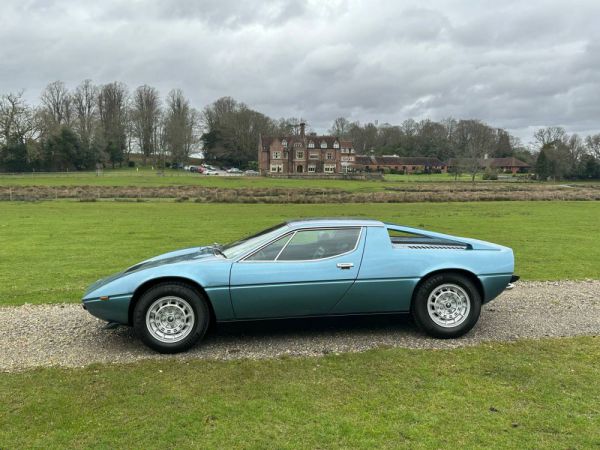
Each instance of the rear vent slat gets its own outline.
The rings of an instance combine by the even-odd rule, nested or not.
[[[463,245],[446,245],[424,244],[395,244],[395,247],[403,248],[416,249],[434,249],[457,250],[464,250],[468,248]]]

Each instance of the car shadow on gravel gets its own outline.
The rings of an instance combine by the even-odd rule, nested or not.
[[[263,320],[239,322],[220,323],[211,328],[205,339],[207,341],[215,339],[250,337],[255,338],[283,338],[289,336],[308,336],[327,335],[341,333],[346,334],[372,332],[381,332],[392,329],[396,331],[401,330],[411,333],[420,334],[409,314],[387,314],[385,315],[357,316],[323,317],[309,318]]]

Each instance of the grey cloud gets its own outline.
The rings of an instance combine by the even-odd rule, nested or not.
[[[60,78],[72,87],[87,77],[98,83],[121,80],[132,89],[144,82],[156,86],[165,94],[172,87],[181,87],[199,108],[221,96],[229,95],[274,117],[304,116],[317,131],[327,129],[334,118],[343,115],[353,120],[398,123],[409,117],[440,119],[450,116],[461,118],[481,118],[496,126],[509,128],[527,141],[534,127],[560,124],[575,132],[600,131],[600,28],[594,23],[600,14],[600,3],[591,0],[563,2],[550,0],[483,2],[451,0],[400,1],[368,0],[345,1],[293,0],[254,1],[216,0],[167,2],[155,0],[133,2],[126,0],[35,1],[5,0],[0,8],[0,93],[24,89],[33,103],[47,83]]]

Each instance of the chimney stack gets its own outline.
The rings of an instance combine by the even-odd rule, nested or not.
[[[303,140],[305,136],[305,125],[307,125],[303,122],[301,122],[300,125],[300,135]]]

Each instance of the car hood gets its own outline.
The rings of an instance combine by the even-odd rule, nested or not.
[[[165,253],[138,263],[122,271],[96,281],[86,291],[86,295],[111,282],[130,274],[144,270],[161,266],[189,261],[208,261],[212,260],[223,259],[221,255],[216,255],[212,246],[205,246],[203,247],[193,247]]]
[[[201,260],[223,258],[220,256],[216,255],[212,246],[205,246],[203,247],[195,247],[183,249],[162,254],[136,264],[127,269],[122,273],[129,273],[145,269],[192,260]]]

